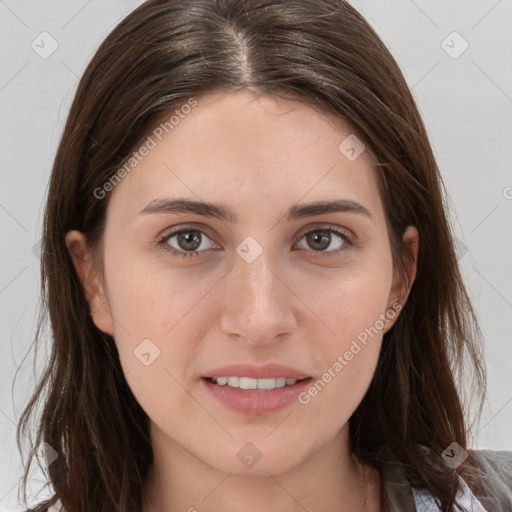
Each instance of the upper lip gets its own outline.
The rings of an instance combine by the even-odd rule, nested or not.
[[[241,363],[218,368],[211,371],[204,375],[204,378],[237,376],[240,377],[248,377],[258,379],[281,377],[292,378],[297,380],[309,377],[308,375],[298,370],[296,370],[288,366],[276,363],[271,363],[261,366],[257,366],[250,364],[241,364]]]

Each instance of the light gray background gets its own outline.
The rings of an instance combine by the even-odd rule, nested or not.
[[[353,0],[352,4],[363,13],[393,53],[412,88],[425,122],[449,193],[463,273],[478,312],[486,341],[486,358],[489,374],[489,396],[480,425],[475,430],[475,448],[512,449],[512,258],[512,139],[512,86],[511,79],[512,29],[512,0]],[[80,76],[98,45],[120,20],[141,2],[134,0],[62,0],[58,1],[0,0],[0,149],[0,242],[1,246],[0,289],[1,352],[0,361],[0,512],[21,511],[17,496],[20,462],[15,443],[15,422],[34,384],[31,358],[23,364],[13,391],[14,373],[32,340],[38,307],[39,265],[37,242],[40,238],[41,217],[49,174],[70,104]],[[58,42],[58,49],[44,60],[31,47],[33,40],[42,47],[40,34],[46,31]],[[469,46],[460,56],[466,40]]]

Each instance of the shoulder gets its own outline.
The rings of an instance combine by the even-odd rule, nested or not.
[[[488,450],[482,449],[484,450],[469,450],[469,453],[472,454],[475,459],[477,459],[481,466],[488,471],[499,475],[504,473],[510,476],[512,471],[512,451],[500,451]],[[512,485],[512,482],[509,478],[509,484]]]
[[[457,492],[457,500],[469,510],[476,512],[512,512],[512,451],[500,451],[467,449],[468,464],[462,464],[459,474],[459,488]],[[401,464],[391,460],[381,465],[383,480],[383,490],[389,509],[394,512],[405,510],[410,511],[439,511],[432,497],[427,490],[412,487]],[[426,452],[430,449],[422,447]]]
[[[476,497],[482,504],[485,509],[497,512],[503,512],[512,510],[512,451],[476,450],[468,450],[468,454],[471,458],[473,463],[479,470],[478,481],[474,479],[469,479],[465,482],[473,492]]]

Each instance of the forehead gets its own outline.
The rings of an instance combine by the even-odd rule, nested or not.
[[[111,202],[124,209],[126,214],[135,215],[152,199],[166,197],[187,197],[191,199],[224,202],[228,201],[241,212],[253,205],[261,210],[265,201],[270,206],[285,202],[296,203],[302,198],[309,201],[344,198],[372,204],[379,201],[375,171],[370,151],[366,149],[355,159],[349,159],[344,151],[347,144],[353,144],[354,136],[349,126],[341,118],[323,113],[305,102],[266,95],[257,97],[246,92],[232,93],[220,92],[198,97],[194,107],[166,113],[161,122],[143,143],[151,147],[114,189]]]

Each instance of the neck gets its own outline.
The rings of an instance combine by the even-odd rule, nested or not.
[[[303,512],[308,509],[317,512],[347,512],[357,510],[363,512],[380,512],[380,480],[378,471],[360,463],[350,453],[348,447],[348,425],[319,451],[302,461],[299,465],[281,473],[254,476],[221,471],[205,463],[167,438],[152,434],[154,450],[154,460],[146,479],[142,512],[212,512],[216,511],[231,512],[242,510],[255,510],[255,504],[261,504],[261,510],[278,510],[282,512]]]

